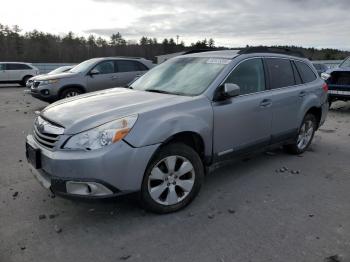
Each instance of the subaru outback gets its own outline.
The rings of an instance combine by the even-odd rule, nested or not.
[[[324,122],[328,111],[327,86],[308,60],[290,55],[265,52],[247,51],[217,51],[190,54],[173,58],[154,68],[131,84],[129,88],[114,88],[59,101],[45,108],[36,118],[33,133],[27,136],[26,149],[27,159],[36,169],[35,176],[45,187],[60,195],[90,198],[106,198],[134,192],[139,193],[141,203],[149,210],[160,213],[177,211],[191,202],[200,190],[207,167],[217,162],[275,145],[282,145],[292,154],[301,154],[309,147],[315,132]]]

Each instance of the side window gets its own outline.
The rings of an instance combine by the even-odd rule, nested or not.
[[[0,64],[0,69],[1,71],[6,70],[5,64]]]
[[[265,80],[264,69],[262,59],[257,58],[255,59],[250,59],[239,64],[229,76],[224,83],[232,83],[237,84],[240,88],[240,95],[253,93],[265,90]]]
[[[141,69],[140,65],[139,64],[141,63],[134,61],[123,60],[120,60],[116,61],[118,72],[128,72],[139,71],[143,71],[147,69]]]
[[[304,83],[312,82],[313,81],[317,78],[315,74],[312,70],[306,63],[298,61],[295,61],[296,66],[299,72]]]
[[[100,63],[96,66],[95,67],[94,69],[97,69],[100,73],[101,74],[111,74],[115,72],[114,68],[114,64],[113,61],[105,61]]]
[[[286,59],[272,58],[268,58],[267,57],[266,62],[268,68],[270,83],[270,88],[273,89],[296,85],[295,84],[295,83],[292,65],[290,61],[291,60]]]
[[[23,64],[9,63],[11,64],[7,64],[7,70],[25,70],[32,69],[27,65]]]

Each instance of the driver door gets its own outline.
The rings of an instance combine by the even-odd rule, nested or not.
[[[86,77],[87,77],[87,88],[89,92],[94,91],[115,87],[115,77],[116,79],[115,65],[113,60],[107,60],[109,61],[105,61],[101,62],[94,67]],[[90,73],[95,71],[95,74]]]
[[[231,73],[224,83],[230,83],[237,84],[240,88],[240,95],[235,97],[229,98],[223,101],[219,101],[213,102],[214,122],[214,153],[216,157],[220,158],[250,150],[256,147],[267,145],[270,141],[272,117],[272,110],[271,112],[272,101],[270,92],[266,91],[265,76],[263,62],[261,58],[253,58],[241,62]]]

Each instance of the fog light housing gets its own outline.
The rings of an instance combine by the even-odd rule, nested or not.
[[[49,95],[50,93],[48,89],[43,89],[45,90],[41,90],[41,93],[44,95]]]
[[[105,186],[99,183],[95,182],[83,182],[71,181],[67,181],[66,184],[66,191],[68,194],[84,196],[108,196],[113,195],[113,192]]]

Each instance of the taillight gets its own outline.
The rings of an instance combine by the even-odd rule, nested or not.
[[[325,93],[326,92],[327,94],[328,90],[328,84],[326,83],[325,82],[322,86],[322,87]]]

